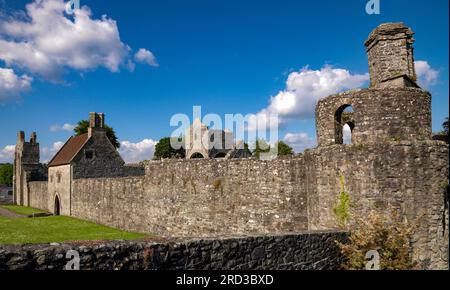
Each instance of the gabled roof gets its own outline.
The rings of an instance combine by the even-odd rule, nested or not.
[[[89,138],[88,133],[77,136],[71,136],[68,140],[48,164],[48,167],[63,165],[70,164],[73,159],[84,146],[87,142]]]

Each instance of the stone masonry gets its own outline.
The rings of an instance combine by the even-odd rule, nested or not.
[[[0,247],[0,270],[63,270],[68,261],[66,254],[71,250],[76,250],[80,255],[80,270],[290,270],[326,270],[339,269],[342,257],[335,241],[345,241],[346,233],[328,231],[307,233],[270,235],[257,237],[235,237],[208,239],[173,239],[166,241],[155,242],[147,241],[116,241],[105,243],[46,245],[36,245],[4,246]]]

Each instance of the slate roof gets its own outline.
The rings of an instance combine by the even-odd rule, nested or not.
[[[85,145],[89,138],[87,133],[77,136],[73,136],[69,138],[69,139],[58,152],[49,163],[48,167],[63,165],[70,164],[73,159],[77,154]]]

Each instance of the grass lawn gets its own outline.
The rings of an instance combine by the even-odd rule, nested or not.
[[[0,244],[13,244],[62,242],[73,241],[104,240],[114,240],[119,239],[126,240],[142,238],[148,235],[123,231],[109,227],[69,217],[61,216],[54,216],[38,218],[17,218],[13,219],[0,216]]]
[[[46,211],[29,207],[20,206],[16,205],[2,205],[1,207],[10,211],[17,213],[17,214],[28,215],[36,214],[41,213],[46,213]]]

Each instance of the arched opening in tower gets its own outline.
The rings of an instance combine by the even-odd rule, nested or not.
[[[344,104],[338,108],[338,109],[335,113],[335,144],[352,144],[352,134],[355,127],[354,114],[353,107],[349,104]]]

